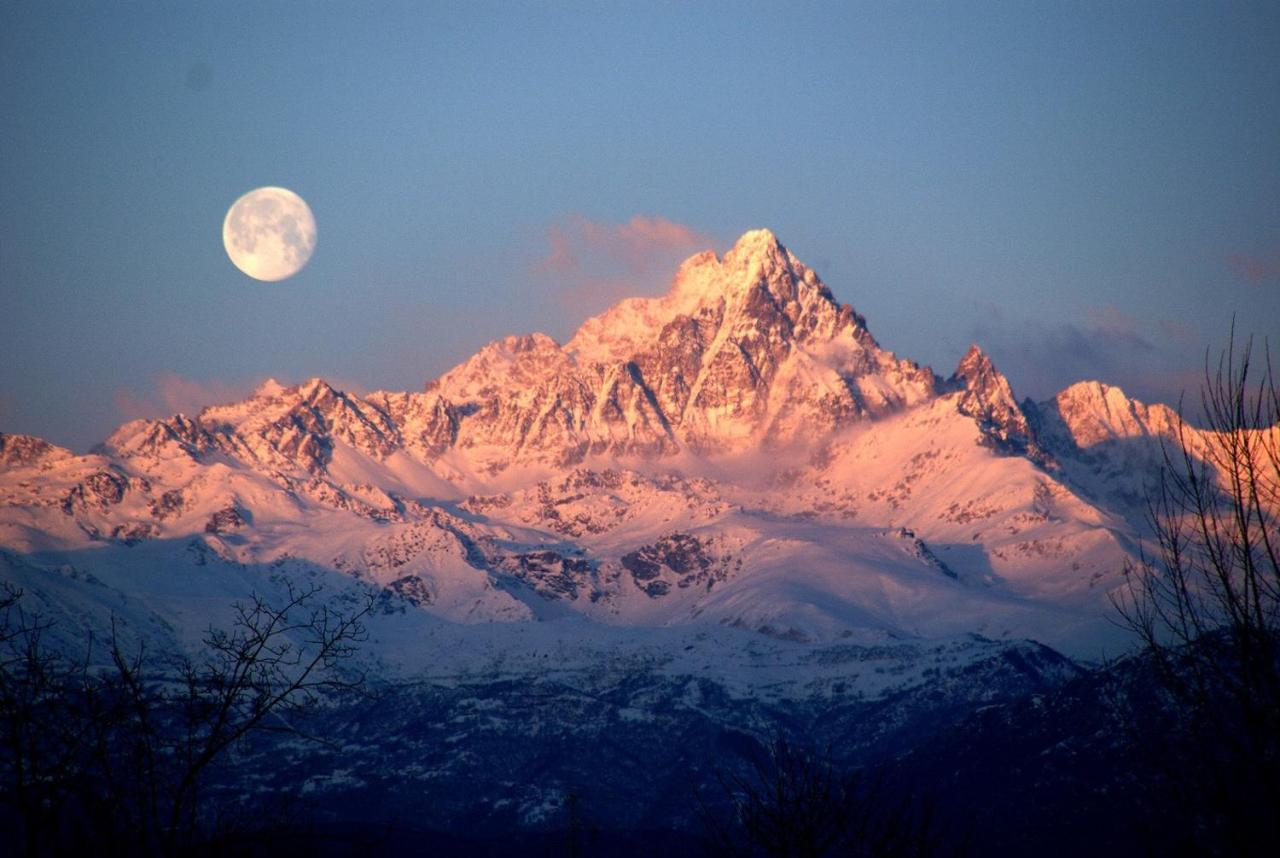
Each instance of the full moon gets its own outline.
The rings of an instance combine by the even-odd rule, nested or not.
[[[283,280],[295,274],[306,265],[314,250],[316,239],[316,224],[310,208],[302,198],[290,190],[279,187],[261,187],[244,194],[229,209],[223,223],[223,240],[226,251],[231,260],[243,273],[257,280],[271,282]]]

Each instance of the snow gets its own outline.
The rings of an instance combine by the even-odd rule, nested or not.
[[[627,300],[583,325],[564,348],[541,333],[498,340],[417,393],[346,394],[318,378],[290,388],[269,379],[245,401],[207,408],[197,417],[127,423],[94,454],[81,457],[23,436],[0,436],[0,576],[29,588],[70,626],[101,632],[114,613],[140,631],[190,644],[235,601],[253,592],[278,593],[288,578],[322,583],[331,594],[381,593],[370,658],[395,671],[529,670],[532,650],[555,652],[567,669],[582,670],[612,652],[668,661],[685,672],[743,673],[745,684],[774,682],[810,652],[904,641],[931,653],[978,635],[1008,642],[1032,637],[1083,659],[1113,655],[1127,644],[1110,618],[1110,600],[1143,532],[1135,499],[1155,460],[1134,456],[1133,443],[1150,452],[1177,429],[1176,414],[1091,381],[1073,386],[1024,417],[1006,380],[975,347],[949,382],[877,345],[862,320],[766,230],[747,232],[722,259],[708,252],[685,261],[664,298]],[[1003,445],[1016,434],[1026,449]]]

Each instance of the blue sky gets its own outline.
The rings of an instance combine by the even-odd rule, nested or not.
[[[676,259],[700,241],[725,249],[742,230],[766,225],[864,316],[881,344],[947,374],[972,340],[988,349],[1020,394],[1043,398],[1077,377],[1098,377],[1146,398],[1175,398],[1231,324],[1261,335],[1280,333],[1280,12],[1273,3],[383,4],[208,4],[6,4],[0,20],[0,431],[31,432],[83,450],[121,421],[239,395],[267,375],[294,382],[318,374],[358,389],[415,389],[495,337],[537,329],[561,338],[624,292],[660,293]],[[221,218],[238,195],[263,184],[291,187],[313,206],[320,236],[311,264],[280,284],[251,282],[233,267],[220,245]],[[551,265],[557,241],[577,246],[574,265]],[[652,262],[636,261],[649,241]]]

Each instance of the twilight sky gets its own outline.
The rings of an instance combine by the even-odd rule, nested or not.
[[[156,416],[242,395],[267,376],[295,382],[318,374],[350,389],[413,389],[503,334],[541,329],[563,341],[584,318],[627,294],[659,294],[681,257],[765,225],[864,316],[881,344],[948,375],[971,340],[985,346],[1021,396],[1046,397],[1077,378],[1101,378],[1143,398],[1171,400],[1195,378],[1206,348],[1222,346],[1233,315],[1246,333],[1280,334],[1280,4],[1270,3],[498,3],[8,3],[0,18],[0,431],[34,433],[82,451],[128,417]],[[280,284],[251,282],[230,263],[220,243],[222,216],[239,195],[261,185],[284,185],[307,199],[318,221],[317,249],[307,269]]]

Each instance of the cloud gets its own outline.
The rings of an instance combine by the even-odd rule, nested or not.
[[[150,390],[141,391],[126,389],[117,390],[113,398],[113,404],[122,419],[167,417],[177,413],[195,415],[208,405],[221,404],[246,398],[264,379],[234,383],[217,380],[201,381],[184,377],[172,372],[162,372],[153,377]]]
[[[573,249],[572,242],[565,227],[554,225],[548,229],[548,243],[550,247],[550,251],[547,256],[540,261],[538,265],[539,270],[548,272],[569,273],[579,271],[581,263],[578,256]]]
[[[716,246],[713,238],[690,227],[659,216],[634,215],[628,222],[617,224],[605,223],[574,215],[547,228],[547,250],[532,266],[535,277],[552,283],[560,303],[576,311],[598,312],[620,299],[633,296],[660,294],[666,287],[679,262],[689,255]]]
[[[155,418],[168,417],[178,413],[194,416],[207,406],[233,403],[247,398],[267,380],[266,376],[235,382],[214,379],[205,381],[187,378],[173,372],[162,372],[153,376],[149,389],[142,390],[121,388],[113,394],[113,405],[120,419]],[[337,390],[356,396],[365,396],[368,392],[368,386],[350,379],[334,376],[323,376],[324,380]],[[274,379],[286,388],[300,382],[277,375]]]
[[[1116,336],[1132,338],[1149,348],[1151,344],[1138,333],[1139,325],[1138,319],[1117,309],[1114,305],[1108,305],[1102,308],[1086,307],[1086,317],[1089,329],[1099,332]]]
[[[540,270],[556,272],[569,272],[604,266],[619,268],[636,275],[647,274],[673,253],[689,254],[712,247],[714,243],[710,236],[660,216],[635,215],[625,224],[608,224],[573,215],[564,222],[547,228],[549,252],[539,263]]]
[[[1095,380],[1121,387],[1129,395],[1148,402],[1164,402],[1175,406],[1184,393],[1192,403],[1202,379],[1204,354],[1193,328],[1167,319],[1146,322],[1109,306],[1086,309],[1083,320],[1066,320],[1052,323],[1010,319],[997,308],[972,329],[972,339],[986,349],[1019,395],[1043,401],[1076,381]]]
[[[1193,345],[1198,338],[1193,328],[1185,323],[1167,319],[1160,319],[1155,322],[1157,327],[1164,336],[1183,345]]]
[[[1234,253],[1227,256],[1227,264],[1238,276],[1247,281],[1256,285],[1272,282],[1280,282],[1280,251],[1262,256],[1240,253]]]

